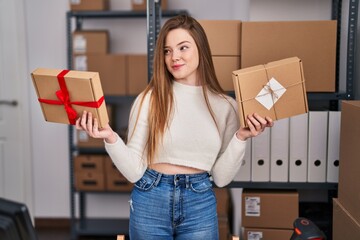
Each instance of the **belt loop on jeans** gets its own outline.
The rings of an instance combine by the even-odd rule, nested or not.
[[[185,181],[186,183],[186,188],[189,188],[190,181],[189,180],[189,175],[186,175]]]
[[[156,177],[156,180],[154,184],[156,187],[160,181],[162,177],[162,174],[160,173],[158,173]]]

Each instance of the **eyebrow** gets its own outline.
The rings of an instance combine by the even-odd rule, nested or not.
[[[191,45],[191,42],[189,41],[185,41],[187,40],[183,41],[177,44],[176,46],[182,45],[182,44],[186,43],[190,43]],[[165,48],[171,48],[169,46],[165,46]]]

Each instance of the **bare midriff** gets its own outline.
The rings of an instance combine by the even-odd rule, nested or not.
[[[183,166],[166,163],[158,163],[156,164],[151,164],[149,168],[161,173],[170,175],[177,174],[194,174],[206,172],[203,170],[194,168]]]

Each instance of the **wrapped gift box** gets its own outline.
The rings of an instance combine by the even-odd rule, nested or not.
[[[302,63],[300,59],[296,57],[292,57],[268,63],[264,65],[259,65],[234,71],[232,75],[236,98],[238,103],[241,126],[247,126],[246,120],[246,116],[253,113],[257,113],[263,117],[268,116],[275,120],[286,118],[308,112],[307,98]]]
[[[75,124],[76,119],[80,116],[84,110],[92,113],[94,117],[98,119],[99,127],[105,126],[109,121],[105,101],[98,72],[74,71],[42,68],[38,68],[32,72],[32,78],[43,113],[46,121],[67,124]]]

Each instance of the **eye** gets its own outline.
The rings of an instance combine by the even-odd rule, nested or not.
[[[170,50],[168,49],[164,49],[164,55],[169,55],[170,54]]]
[[[184,45],[180,47],[180,50],[183,51],[189,48],[188,46]]]

